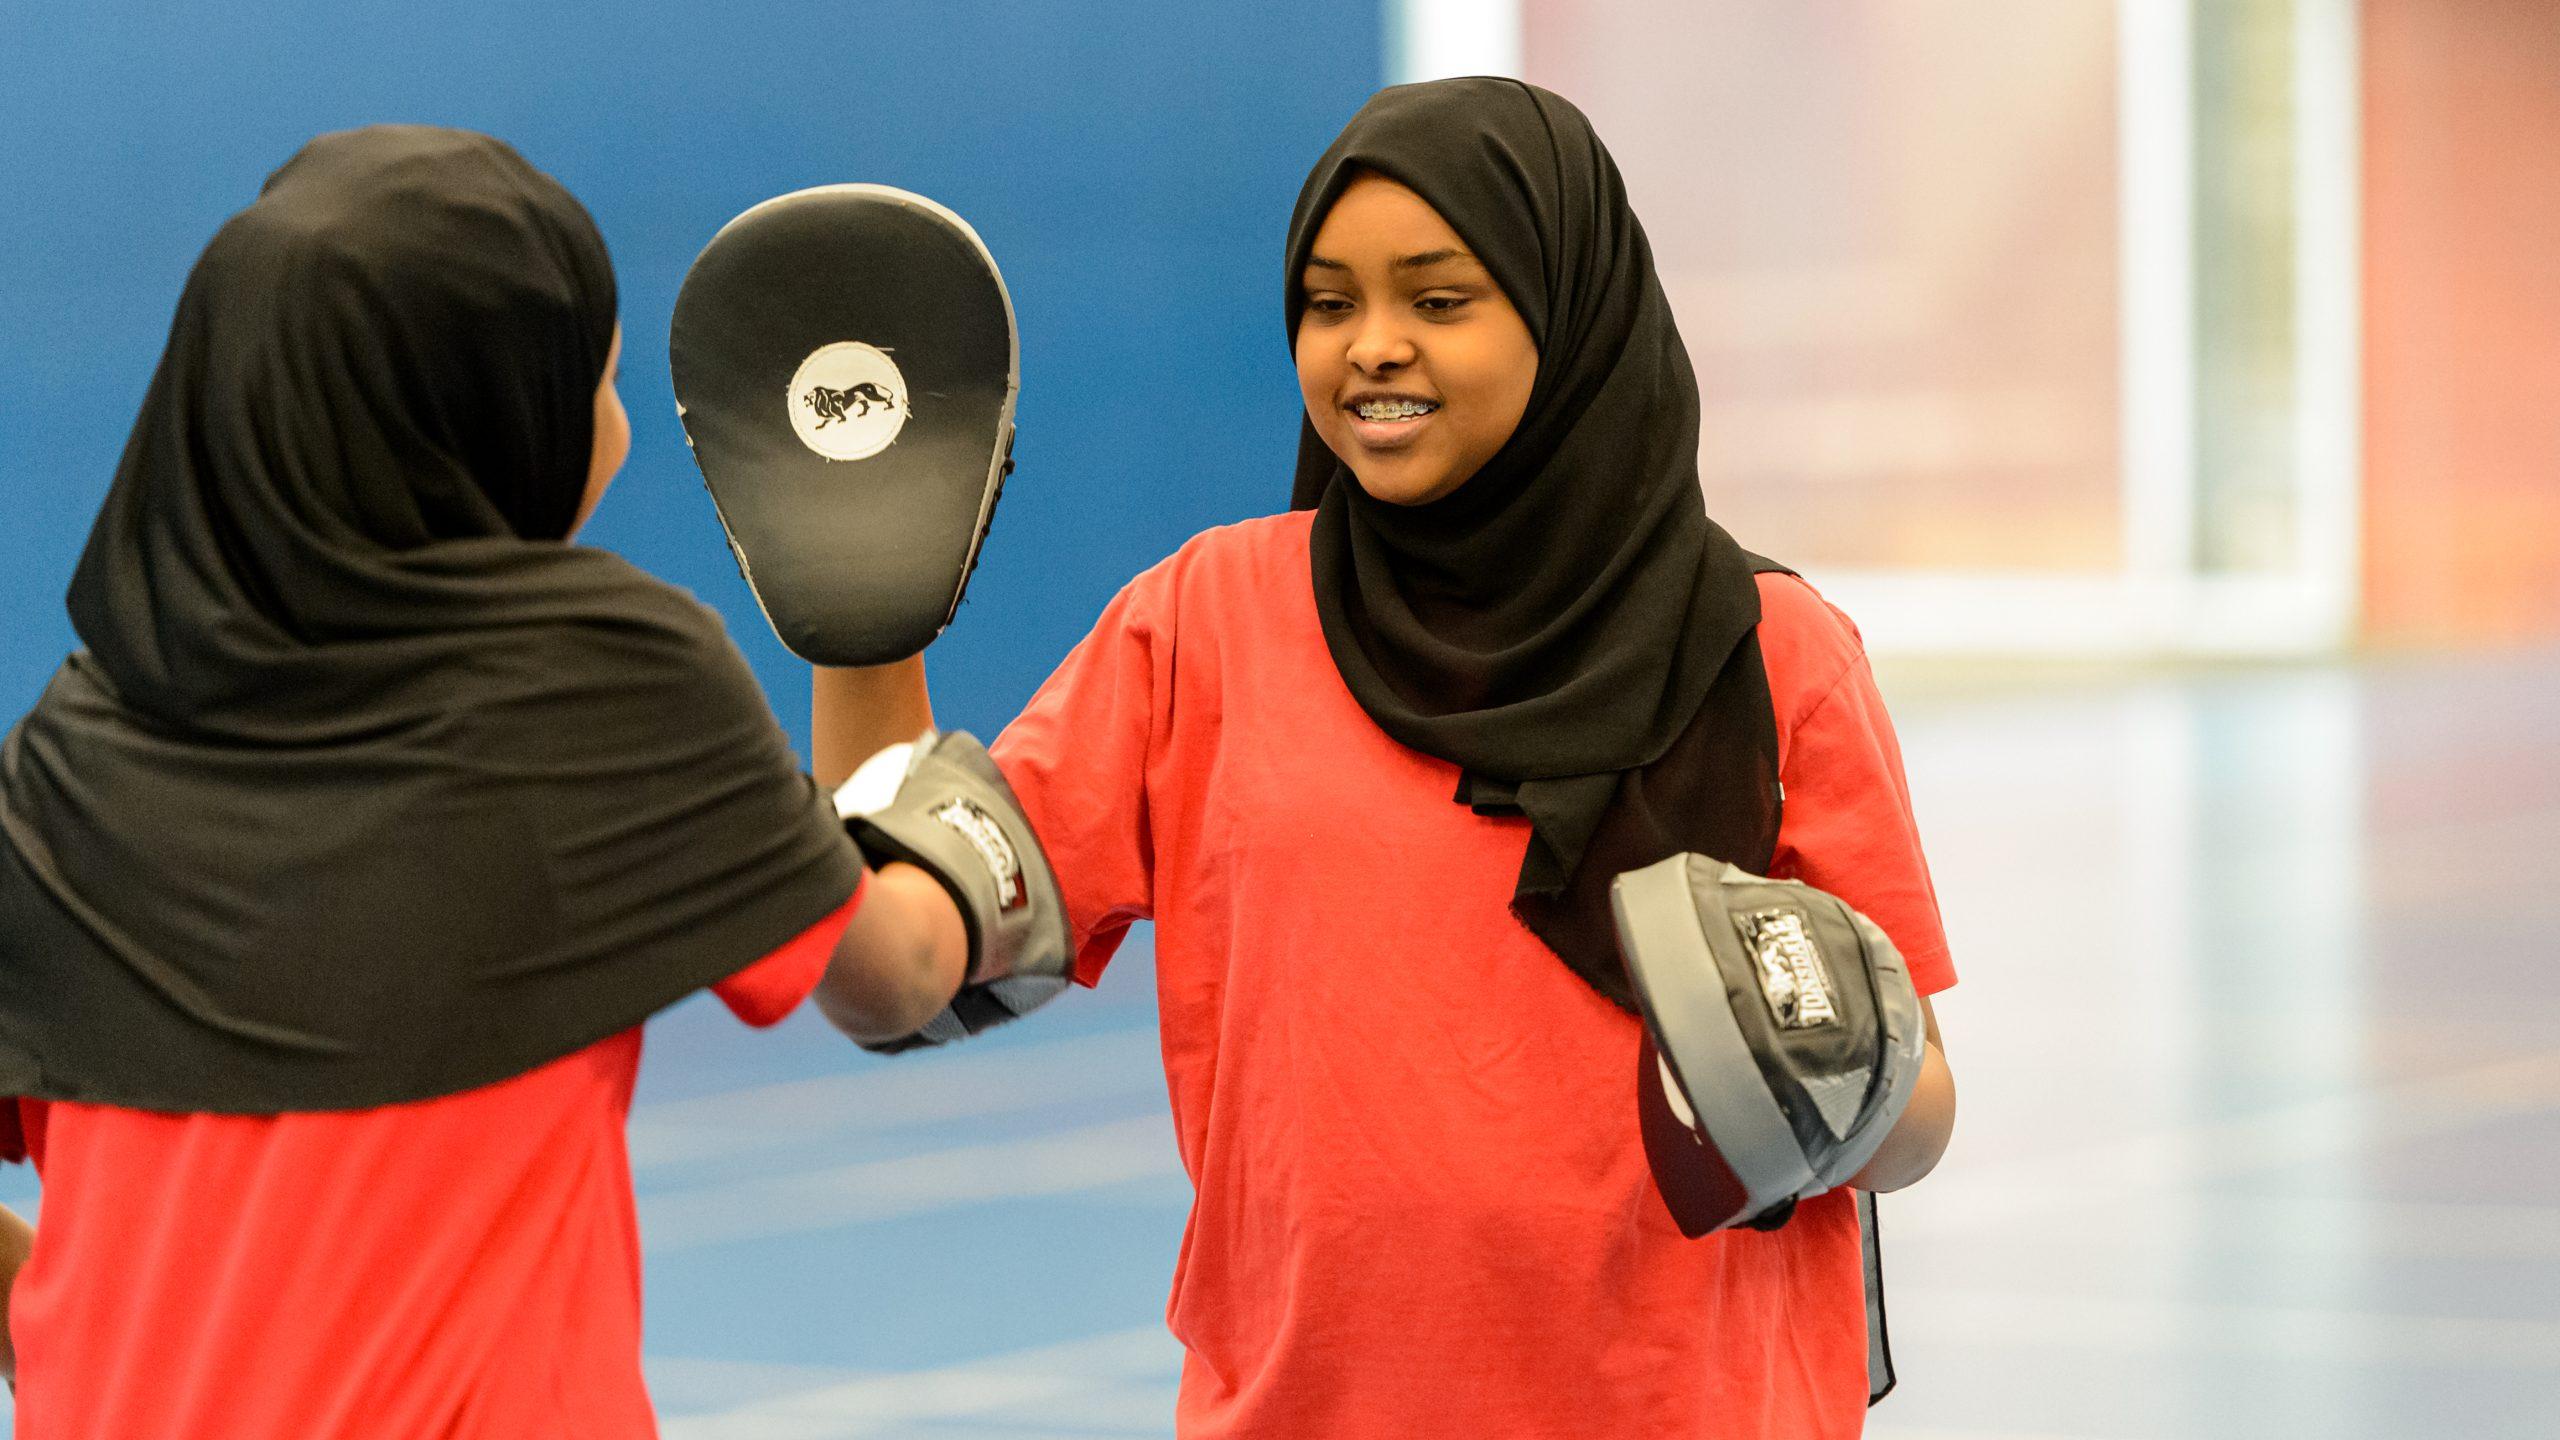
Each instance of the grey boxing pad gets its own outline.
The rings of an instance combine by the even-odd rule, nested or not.
[[[756,205],[720,229],[693,264],[676,299],[669,354],[679,414],[741,570],[782,643],[812,663],[844,666],[886,663],[920,652],[952,619],[974,566],[1010,465],[1019,353],[1009,297],[987,248],[963,219],[927,198],[882,185],[844,184],[794,192]]]
[[[927,870],[950,892],[969,934],[970,960],[967,976],[949,1006],[914,1035],[867,1047],[890,1052],[959,1040],[1024,1014],[1063,992],[1072,974],[1072,938],[1059,885],[1011,787],[982,745],[966,732],[927,731],[918,740],[888,747],[864,762],[834,796],[837,810],[860,851],[875,865],[899,860]]]
[[[1924,1029],[1919,999],[1900,954],[1880,929],[1838,898],[1798,882],[1766,879],[1703,856],[1683,854],[1619,877],[1611,888],[1616,929],[1648,1030],[1637,1077],[1639,1116],[1657,1188],[1683,1232],[1693,1237],[1732,1225],[1783,1222],[1794,1201],[1840,1186],[1866,1164],[1905,1109],[1921,1069]]]

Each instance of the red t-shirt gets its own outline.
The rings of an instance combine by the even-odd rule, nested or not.
[[[1154,920],[1164,1056],[1181,1153],[1196,1190],[1167,1317],[1187,1351],[1176,1420],[1182,1436],[1405,1440],[1417,1435],[1842,1437],[1859,1433],[1868,1396],[1860,1242],[1849,1196],[1818,1197],[1781,1230],[1683,1239],[1652,1187],[1633,1106],[1639,1023],[1595,994],[1507,913],[1526,839],[1523,819],[1480,817],[1454,802],[1456,767],[1393,742],[1360,709],[1331,665],[1312,600],[1305,512],[1212,530],[1129,585],[994,748],[1060,876],[1080,945],[1078,978],[1095,982],[1130,922]],[[1889,724],[1853,627],[1799,579],[1766,576],[1760,634],[1778,724],[1786,805],[1775,870],[1845,897],[1896,939],[1924,993],[1954,980]]]
[[[533,1440],[639,1440],[657,1433],[640,1366],[640,1254],[624,1127],[643,1042],[637,1026],[530,1072],[450,1097],[366,1110],[257,1117],[147,1112],[73,1102],[17,1101],[18,1118],[45,1188],[36,1246],[11,1295],[10,1326],[19,1359],[18,1440]],[[778,1022],[815,988],[860,894],[777,952],[711,987],[740,1019],[757,1027]]]

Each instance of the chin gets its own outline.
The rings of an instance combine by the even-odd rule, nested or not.
[[[1405,506],[1419,505],[1440,498],[1457,487],[1440,471],[1420,472],[1402,469],[1381,473],[1373,470],[1366,472],[1353,468],[1353,474],[1361,489],[1372,498],[1383,503]]]

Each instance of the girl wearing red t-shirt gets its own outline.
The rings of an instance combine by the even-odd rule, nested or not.
[[[994,748],[1053,860],[1092,984],[1131,922],[1154,921],[1165,1067],[1184,1161],[1197,1190],[1168,1314],[1187,1352],[1176,1421],[1184,1437],[1652,1436],[1837,1437],[1858,1433],[1870,1392],[1857,1206],[1840,1191],[1802,1203],[1782,1227],[1683,1239],[1651,1184],[1629,1083],[1641,1033],[1602,907],[1613,874],[1674,852],[1699,850],[1832,891],[1884,926],[1924,995],[1954,981],[1893,735],[1854,627],[1802,581],[1746,554],[1705,516],[1697,477],[1697,386],[1613,163],[1572,105],[1513,80],[1469,79],[1385,90],[1356,117],[1309,177],[1289,234],[1287,314],[1306,411],[1293,511],[1204,533],[1124,589]],[[921,666],[821,674],[816,708],[821,777],[926,718]],[[1953,1123],[1953,1090],[1933,1022],[1918,1092],[1857,1185],[1898,1189],[1934,1167]]]
[[[921,869],[863,866],[711,611],[606,552],[568,543],[626,454],[613,277],[600,235],[568,192],[488,136],[386,126],[314,140],[214,237],[186,285],[162,361],[69,592],[81,642],[0,754],[0,1098],[0,1150],[42,1169],[42,1224],[7,1297],[21,1439],[206,1440],[642,1440],[656,1433],[640,1369],[640,1255],[624,1129],[648,1014],[706,987],[749,1024],[771,1024],[810,995],[857,1039],[903,1037],[949,1002],[968,954],[951,896]],[[19,1231],[0,1231],[0,1272],[14,1271]]]

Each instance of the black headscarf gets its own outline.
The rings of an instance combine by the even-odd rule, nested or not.
[[[0,758],[0,1092],[174,1110],[264,1113],[377,1105],[448,1093],[509,1077],[595,1041],[773,950],[849,896],[860,866],[714,614],[606,552],[562,543],[579,513],[617,302],[602,238],[572,196],[497,140],[450,130],[384,126],[314,140],[213,238],[187,282],[164,355],[68,594],[80,640]]]
[[[1486,267],[1524,319],[1540,352],[1535,384],[1517,431],[1486,465],[1447,497],[1409,508],[1372,499],[1307,423],[1302,432],[1293,506],[1314,509],[1312,583],[1329,648],[1342,677],[1369,715],[1396,740],[1464,767],[1457,802],[1533,822],[1512,908],[1527,925],[1604,996],[1633,1008],[1607,916],[1607,886],[1617,873],[1690,849],[1765,871],[1777,826],[1776,734],[1754,630],[1760,614],[1754,570],[1779,568],[1747,554],[1705,514],[1698,478],[1699,402],[1695,378],[1616,167],[1584,116],[1561,97],[1512,79],[1469,78],[1387,88],[1357,114],[1311,172],[1291,218],[1286,312],[1293,337],[1306,302],[1301,279],[1316,232],[1342,189],[1364,172],[1399,181],[1432,205]]]

